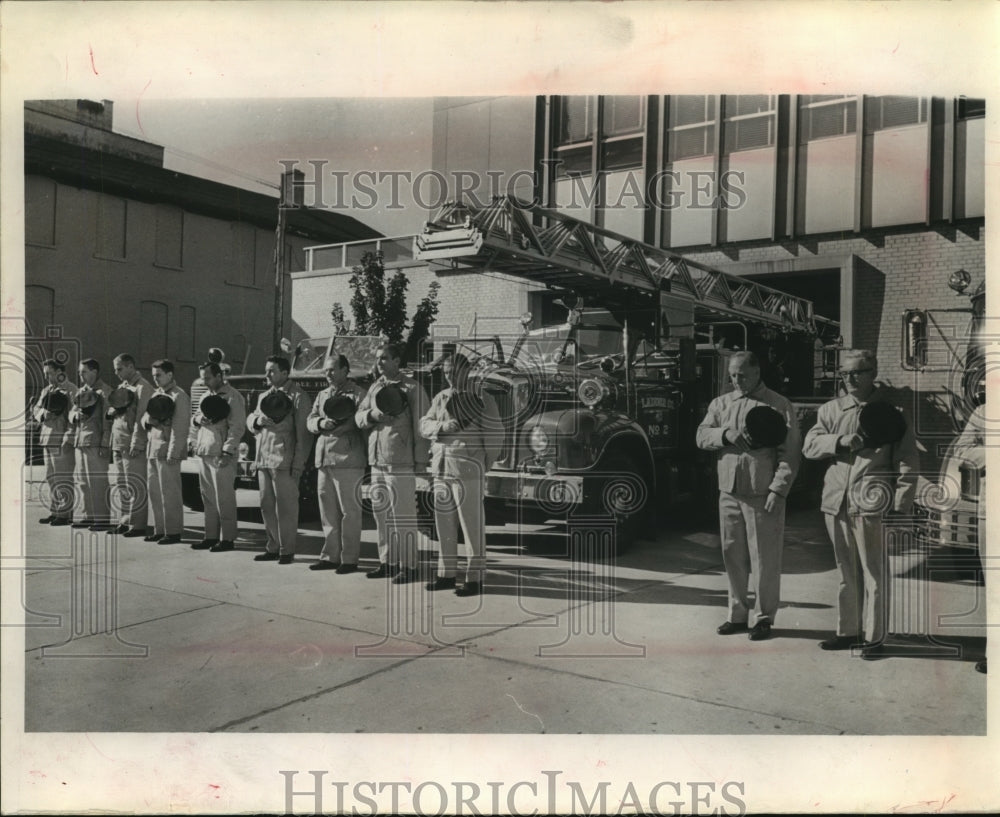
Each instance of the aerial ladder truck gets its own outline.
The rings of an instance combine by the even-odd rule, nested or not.
[[[491,394],[500,409],[501,423],[493,430],[501,454],[486,475],[486,497],[554,518],[606,516],[612,520],[619,548],[644,534],[653,522],[652,509],[667,513],[695,505],[710,506],[716,494],[713,460],[695,447],[695,430],[712,398],[730,389],[727,360],[737,350],[753,350],[764,363],[769,383],[798,405],[803,433],[813,421],[818,403],[835,396],[838,325],[815,314],[812,302],[554,211],[500,196],[484,207],[450,202],[417,238],[417,257],[434,266],[474,273],[503,273],[558,292],[568,317],[562,325],[527,328],[501,361],[484,355],[475,362],[474,382]],[[806,474],[803,486],[816,482]]]

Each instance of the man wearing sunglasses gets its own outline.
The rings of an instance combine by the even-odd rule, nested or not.
[[[878,444],[862,436],[860,422],[863,406],[879,401],[893,403],[889,389],[877,383],[877,358],[870,350],[845,350],[841,356],[840,374],[846,394],[819,407],[817,421],[804,439],[803,454],[807,459],[833,459],[825,474],[821,507],[840,573],[837,629],[834,637],[819,643],[823,650],[843,650],[860,645],[864,659],[882,655],[889,604],[889,578],[882,520],[884,512],[910,513],[915,492],[919,458],[911,421],[907,423],[901,439],[894,443]]]

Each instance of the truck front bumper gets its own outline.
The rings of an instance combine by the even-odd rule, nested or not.
[[[962,548],[976,550],[979,546],[979,533],[978,504],[962,500],[949,510],[938,510],[917,505],[914,509],[916,535],[926,546],[933,547]]]
[[[485,493],[487,497],[516,502],[525,502],[543,505],[562,506],[577,505],[583,502],[583,477],[577,476],[535,474],[520,472],[507,472],[491,471],[486,474]]]

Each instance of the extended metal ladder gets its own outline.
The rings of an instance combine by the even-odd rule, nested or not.
[[[453,268],[496,272],[529,279],[549,286],[602,297],[627,296],[626,289],[650,295],[667,288],[672,295],[693,300],[698,318],[708,321],[722,317],[749,319],[813,334],[817,333],[812,302],[696,262],[675,253],[649,245],[537,205],[525,203],[504,195],[481,207],[449,202],[416,238],[418,260],[450,263]]]

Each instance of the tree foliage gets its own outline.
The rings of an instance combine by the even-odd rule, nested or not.
[[[347,334],[349,330],[346,320],[343,305],[339,302],[334,302],[331,314],[334,326],[334,332],[336,335]]]
[[[360,335],[381,335],[396,343],[402,343],[408,327],[410,331],[406,339],[406,360],[413,360],[419,348],[420,341],[429,336],[430,328],[439,310],[438,300],[440,285],[436,280],[430,283],[427,295],[419,302],[411,323],[406,318],[406,298],[409,280],[403,270],[397,270],[387,281],[382,252],[367,252],[362,256],[360,264],[353,267],[349,282],[352,289],[350,307],[354,317],[353,333]],[[340,303],[335,303],[332,314],[335,330],[340,335],[346,326],[344,311]]]
[[[434,322],[439,311],[439,304],[438,297],[441,284],[437,281],[432,281],[429,286],[427,295],[419,303],[413,318],[412,324],[406,344],[406,356],[408,360],[416,360],[421,341],[428,337],[430,333],[430,326]]]

